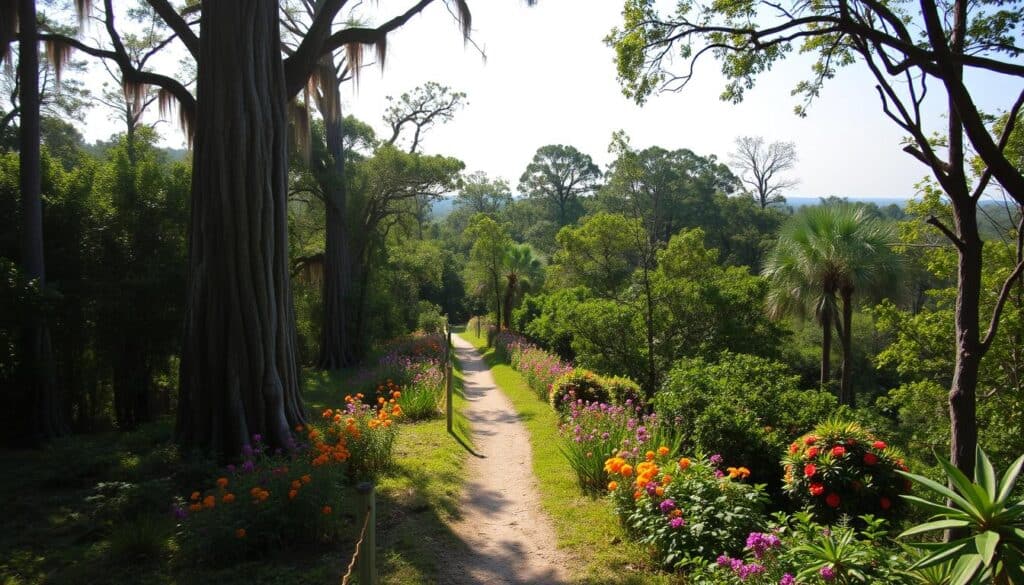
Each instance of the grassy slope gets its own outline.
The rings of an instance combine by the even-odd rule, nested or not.
[[[672,583],[674,577],[658,571],[649,564],[649,556],[643,548],[626,539],[608,502],[581,494],[572,471],[559,450],[558,419],[556,413],[530,389],[520,375],[486,348],[486,341],[467,331],[462,335],[482,352],[497,384],[512,402],[530,432],[533,452],[533,467],[541,488],[542,504],[554,523],[558,538],[558,544],[586,563],[576,568],[580,582],[597,584],[620,583]]]
[[[219,570],[197,569],[174,565],[174,526],[167,513],[171,499],[188,487],[209,480],[214,470],[209,464],[182,462],[172,441],[173,420],[166,418],[134,432],[84,435],[56,442],[42,452],[0,451],[0,498],[6,505],[0,520],[0,584],[57,583],[244,583],[321,584],[336,581],[350,558],[355,533],[337,545],[316,550],[292,551]],[[444,522],[456,509],[466,452],[458,442],[447,435],[444,418],[403,426],[396,448],[396,469],[380,481],[378,493],[378,534],[382,584],[433,583],[436,577],[436,547],[462,545],[448,530]],[[98,507],[89,501],[100,482],[128,482],[143,485],[142,515],[132,522],[95,516]],[[325,374],[307,373],[306,403],[314,417],[323,407],[341,405],[347,372]],[[455,433],[462,442],[469,444],[467,420],[456,414]],[[150,542],[148,558],[139,557],[135,541]],[[456,372],[456,409],[461,411],[461,376]],[[340,504],[339,513],[352,513],[352,501]]]

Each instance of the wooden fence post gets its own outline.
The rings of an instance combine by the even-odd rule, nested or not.
[[[446,414],[447,430],[450,435],[452,433],[453,423],[453,368],[451,362],[446,364]]]
[[[358,504],[363,512],[366,528],[357,561],[358,570],[359,585],[377,585],[378,579],[375,559],[376,549],[375,519],[376,513],[374,484],[370,482],[363,482],[357,485]]]

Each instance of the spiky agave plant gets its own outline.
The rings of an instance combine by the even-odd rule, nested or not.
[[[1010,502],[1019,475],[1024,465],[1024,454],[1015,461],[999,481],[986,453],[978,446],[973,482],[949,462],[937,457],[949,481],[951,488],[919,475],[901,472],[902,475],[944,499],[946,503],[937,503],[913,496],[903,496],[906,500],[934,513],[929,521],[904,531],[901,538],[936,531],[952,530],[959,536],[947,542],[914,544],[928,553],[912,565],[911,569],[923,569],[952,562],[950,585],[990,583],[997,585],[1024,584],[1024,500]]]

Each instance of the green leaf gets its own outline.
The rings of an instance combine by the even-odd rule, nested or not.
[[[969,526],[970,522],[966,520],[946,519],[926,523],[915,526],[901,533],[898,537],[902,538],[936,530],[944,530],[954,528],[961,528]]]
[[[901,497],[905,500],[913,503],[917,506],[931,512],[935,515],[949,516],[956,515],[960,515],[966,518],[970,517],[956,508],[933,502],[916,496],[902,495]]]
[[[955,565],[952,574],[951,585],[967,585],[973,580],[978,571],[982,566],[982,559],[978,554],[963,555]]]
[[[988,500],[993,503],[997,498],[997,481],[994,469],[989,459],[980,446],[976,446],[975,482],[986,492]]]
[[[999,486],[996,501],[1000,504],[1004,504],[1011,494],[1015,485],[1017,478],[1024,467],[1024,455],[1022,455],[1008,468]]]
[[[965,542],[960,540],[960,543],[955,545],[953,543],[949,543],[939,551],[921,558],[912,565],[910,569],[921,568],[925,568],[939,564],[956,557],[969,545]]]
[[[981,520],[983,512],[988,506],[986,505],[987,495],[978,489],[976,485],[972,482],[957,468],[948,461],[942,458],[938,458],[940,466],[942,466],[947,476],[961,494],[970,501],[971,506],[964,506],[964,510],[974,516]]]
[[[1000,533],[992,531],[985,531],[975,536],[975,545],[978,552],[981,556],[986,566],[991,565],[1000,539]]]
[[[899,471],[896,472],[900,475],[906,477],[917,483],[921,484],[944,498],[951,500],[959,506],[960,511],[964,512],[977,519],[981,520],[974,505],[969,502],[962,496],[951,490],[945,486],[926,477]],[[908,499],[909,497],[903,496]]]

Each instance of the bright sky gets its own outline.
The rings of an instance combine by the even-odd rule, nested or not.
[[[736,136],[750,135],[795,142],[800,159],[794,175],[802,181],[791,196],[903,197],[913,195],[913,187],[928,171],[899,148],[903,132],[883,116],[871,78],[857,65],[833,79],[803,120],[792,113],[796,100],[789,91],[808,70],[808,61],[791,60],[769,72],[739,106],[718,100],[723,84],[718,65],[709,58],[698,68],[695,80],[680,93],[656,95],[643,108],[622,96],[615,74],[612,50],[602,42],[612,27],[621,24],[621,0],[541,0],[531,8],[522,0],[472,0],[474,38],[487,54],[486,62],[473,47],[464,45],[457,24],[439,1],[390,36],[385,70],[376,67],[364,69],[358,88],[343,88],[344,108],[385,134],[381,116],[386,106],[385,95],[398,95],[430,80],[467,93],[469,104],[451,123],[433,130],[424,140],[423,151],[459,157],[470,172],[479,170],[509,180],[513,187],[538,146],[554,143],[570,144],[591,155],[602,168],[611,160],[607,149],[613,130],[625,129],[635,147],[688,148],[701,155],[714,154],[726,161]],[[993,113],[1007,106],[1012,87],[985,83],[972,88],[979,103]],[[102,110],[94,109],[84,131],[89,140],[107,137],[117,129]],[[396,2],[367,3],[376,24],[394,14]],[[941,130],[942,118],[932,111],[932,129]]]

